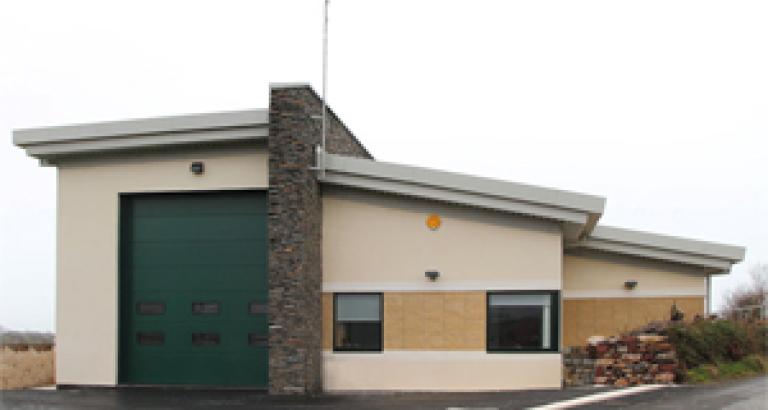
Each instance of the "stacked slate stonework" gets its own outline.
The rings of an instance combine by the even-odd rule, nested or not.
[[[595,359],[590,358],[587,348],[582,346],[568,347],[564,348],[563,356],[564,366],[564,375],[563,379],[566,387],[571,387],[589,385],[594,384],[595,367]]]
[[[656,334],[638,334],[607,338],[597,336],[590,339],[586,347],[571,347],[564,351],[564,382],[567,387],[594,384],[625,386],[644,384],[664,384],[673,383],[678,369],[677,357],[673,346],[667,342],[667,336]]]
[[[595,360],[594,383],[621,386],[644,384],[665,384],[674,382],[678,364],[676,353],[673,346],[667,342],[667,336],[652,334],[641,334],[634,336],[626,336],[605,339],[597,338],[591,340],[587,348],[589,357]]]

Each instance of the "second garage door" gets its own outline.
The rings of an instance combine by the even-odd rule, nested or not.
[[[267,268],[267,214],[266,193],[258,191],[180,194],[132,195],[121,198],[121,313],[119,378],[121,384],[172,384],[265,387],[268,381]]]

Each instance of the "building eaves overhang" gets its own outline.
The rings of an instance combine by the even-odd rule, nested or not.
[[[570,244],[568,249],[585,249],[682,264],[703,268],[706,273],[728,273],[733,264],[743,261],[745,254],[745,248],[737,246],[716,243],[614,227],[606,226],[597,226],[588,237],[577,243]]]
[[[601,197],[566,191],[430,169],[375,161],[325,153],[318,151],[318,165],[321,165],[320,179],[323,183],[397,194],[458,204],[512,213],[561,222],[566,240],[575,241],[588,234],[602,214],[605,206],[605,199]]]
[[[63,156],[108,151],[149,148],[172,145],[195,144],[262,139],[266,139],[268,135],[268,110],[264,109],[248,110],[148,118],[83,124],[13,130],[13,143],[26,150],[28,155],[43,160],[51,160]]]

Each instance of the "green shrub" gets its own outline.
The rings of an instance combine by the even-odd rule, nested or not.
[[[708,320],[691,323],[677,324],[667,328],[669,340],[675,347],[682,365],[687,369],[692,369],[707,364],[731,362],[737,362],[749,355],[755,354],[764,356],[768,350],[768,326],[761,324],[738,323],[726,320]]]

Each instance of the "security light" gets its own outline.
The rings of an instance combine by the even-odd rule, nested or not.
[[[190,166],[190,172],[194,173],[196,175],[200,175],[204,173],[204,163],[200,161],[192,162]]]
[[[633,289],[637,286],[638,282],[635,280],[629,280],[624,282],[624,288],[628,290],[632,290]]]

